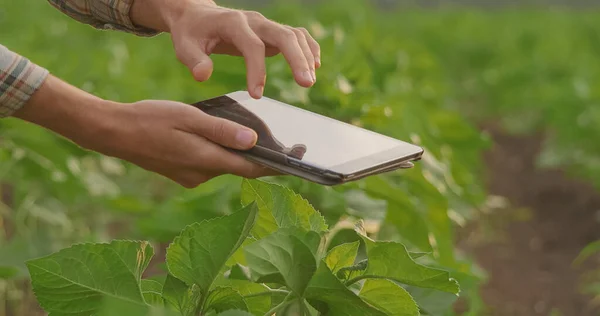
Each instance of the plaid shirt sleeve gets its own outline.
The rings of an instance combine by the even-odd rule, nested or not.
[[[141,36],[153,36],[159,34],[160,32],[147,28],[134,25],[130,17],[130,11],[134,0],[46,0],[53,6],[68,16],[82,23],[88,24],[97,29],[106,30],[112,29],[126,32]]]
[[[44,81],[48,74],[48,70],[36,65],[27,59],[9,50],[4,46],[0,45],[0,118],[6,117],[11,115],[23,106]]]

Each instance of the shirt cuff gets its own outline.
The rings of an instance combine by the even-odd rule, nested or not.
[[[33,63],[24,57],[17,54],[0,45],[0,118],[11,116],[15,112],[21,108],[26,103],[42,84],[48,75],[49,71]]]
[[[130,14],[133,3],[134,0],[112,0],[96,1],[89,1],[91,12],[94,17],[99,20],[99,23],[95,26],[102,29],[113,29],[135,34],[139,36],[145,36],[150,37],[158,34],[161,32],[144,27],[136,26],[130,18]]]
[[[159,31],[144,27],[134,25],[130,17],[131,10],[134,0],[48,0],[51,5],[68,16],[80,22],[101,30],[117,30],[141,36],[151,37],[161,33]]]

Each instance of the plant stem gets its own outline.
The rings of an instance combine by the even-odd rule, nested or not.
[[[194,315],[198,315],[202,316],[204,313],[204,306],[208,297],[208,291],[206,294],[202,294],[200,303],[196,308]]]
[[[272,315],[289,304],[294,300],[290,299],[292,297],[292,293],[289,293],[286,297],[281,303],[274,307],[266,313],[265,312],[264,316],[270,316]]]
[[[280,295],[289,295],[290,292],[285,290],[273,289],[270,290],[262,292],[254,293],[243,296],[244,298],[248,298],[261,296]]]
[[[302,299],[302,304],[304,312],[305,311],[304,315],[310,315],[310,308],[308,302],[304,299]]]

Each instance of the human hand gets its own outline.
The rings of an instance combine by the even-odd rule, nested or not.
[[[194,78],[199,81],[208,80],[213,70],[213,64],[209,56],[214,53],[243,56],[247,67],[247,88],[250,95],[255,98],[262,97],[266,78],[265,57],[282,53],[290,66],[296,82],[303,87],[310,87],[316,82],[315,68],[320,67],[320,47],[306,29],[287,26],[268,19],[258,12],[231,9],[218,6],[211,0],[183,0],[179,1],[163,0],[134,1],[132,17],[135,23],[170,33],[178,59],[189,68]]]
[[[142,168],[162,175],[188,188],[193,188],[215,177],[226,174],[234,174],[248,179],[280,174],[272,170],[253,163],[225,148],[244,150],[252,148],[255,144],[257,136],[253,130],[228,120],[211,116],[192,106],[178,102],[155,100],[149,100],[126,104],[102,100],[72,86],[51,75],[23,108],[16,113],[17,117],[42,126],[66,137],[83,148],[128,161]]]
[[[113,118],[112,137],[105,137],[110,141],[99,143],[98,141],[88,142],[88,147],[102,153],[129,161],[147,170],[161,174],[188,188],[193,188],[215,177],[226,174],[231,174],[247,178],[255,178],[279,174],[272,170],[253,163],[238,155],[223,148],[246,150],[252,148],[256,142],[256,133],[250,129],[231,121],[209,115],[189,105],[177,102],[157,100],[144,100],[121,108]]]

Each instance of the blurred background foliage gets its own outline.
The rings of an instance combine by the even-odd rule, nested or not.
[[[516,135],[543,132],[546,136],[538,161],[539,167],[558,167],[600,186],[600,18],[599,11],[517,7],[489,10],[465,6],[425,7],[385,5],[385,9],[360,0],[334,0],[310,5],[292,1],[274,1],[259,6],[242,1],[226,2],[240,8],[259,9],[265,16],[290,25],[305,26],[321,44],[323,67],[319,70],[317,84],[309,90],[295,85],[285,60],[280,56],[269,59],[265,95],[332,117],[419,144],[427,150],[424,159],[412,170],[400,171],[333,188],[325,187],[288,177],[269,179],[287,185],[305,197],[325,216],[330,225],[340,229],[332,246],[347,240],[350,220],[363,219],[365,229],[375,238],[401,241],[412,251],[431,252],[429,265],[447,268],[462,286],[461,302],[437,292],[414,289],[410,292],[430,315],[443,315],[458,314],[487,315],[479,290],[487,275],[470,254],[457,247],[456,230],[476,220],[496,200],[487,193],[482,153],[494,144],[477,124],[492,120]],[[12,119],[0,120],[0,280],[0,315],[33,315],[36,311],[23,262],[82,241],[104,241],[117,238],[149,239],[160,249],[187,224],[239,209],[240,178],[223,176],[190,191],[124,162],[82,150],[69,142],[38,127]],[[126,102],[148,99],[168,99],[189,103],[246,88],[244,60],[225,56],[212,56],[216,68],[209,82],[195,83],[184,66],[176,60],[168,34],[146,39],[112,31],[99,31],[70,19],[41,0],[0,0],[0,43],[43,66],[62,79],[100,97]]]

